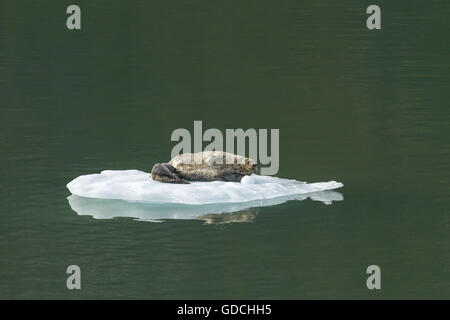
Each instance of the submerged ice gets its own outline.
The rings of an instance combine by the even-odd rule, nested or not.
[[[189,184],[170,184],[153,181],[148,173],[136,170],[105,170],[98,174],[82,175],[68,183],[67,187],[73,195],[89,198],[123,200],[129,202],[149,204],[172,204],[193,205],[234,204],[253,202],[253,206],[260,206],[277,204],[280,200],[283,202],[304,195],[313,198],[315,193],[340,188],[343,184],[335,181],[312,183],[307,183],[299,181],[268,176],[261,176],[254,174],[242,178],[241,182],[225,182],[221,181],[205,182],[193,182]],[[186,207],[180,211],[186,211]]]

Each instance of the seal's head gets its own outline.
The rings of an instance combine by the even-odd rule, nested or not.
[[[256,172],[257,168],[257,162],[250,158],[245,158],[244,163],[242,167],[244,172],[249,175]]]

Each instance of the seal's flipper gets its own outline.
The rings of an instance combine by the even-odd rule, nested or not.
[[[158,163],[153,166],[151,173],[151,176],[154,181],[164,182],[165,183],[170,183],[187,184],[190,183],[180,178],[175,171],[175,168],[171,165],[167,163]]]

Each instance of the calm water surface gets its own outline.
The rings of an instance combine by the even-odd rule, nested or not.
[[[376,2],[382,9],[382,31],[368,31],[365,26],[365,8],[370,4],[359,1],[183,1],[77,1],[82,10],[82,31],[69,32],[65,26],[67,1],[0,1],[0,298],[15,299],[142,298],[146,299],[187,298],[366,298],[450,298],[450,217],[449,213],[450,155],[450,51],[448,19],[450,8],[448,1]],[[328,205],[309,200],[289,202],[275,206],[252,209],[231,219],[242,221],[228,224],[226,216],[208,220],[167,220],[162,223],[136,221],[131,218],[98,219],[76,214],[69,205],[66,184],[77,176],[107,169],[135,169],[149,171],[154,163],[168,160],[173,145],[169,136],[176,127],[192,129],[194,120],[202,120],[205,128],[280,128],[280,177],[309,181],[342,180],[344,200]],[[65,268],[74,263],[82,269],[82,291],[67,291]],[[382,269],[382,290],[375,292],[366,289],[366,268],[375,263]]]

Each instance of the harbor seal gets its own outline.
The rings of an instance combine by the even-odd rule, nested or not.
[[[256,163],[253,159],[244,157],[221,151],[204,151],[206,152],[180,154],[176,156],[167,163],[158,163],[153,166],[151,174],[152,179],[156,181],[168,183],[189,183],[189,181],[221,181],[240,182],[243,177],[256,172]]]

